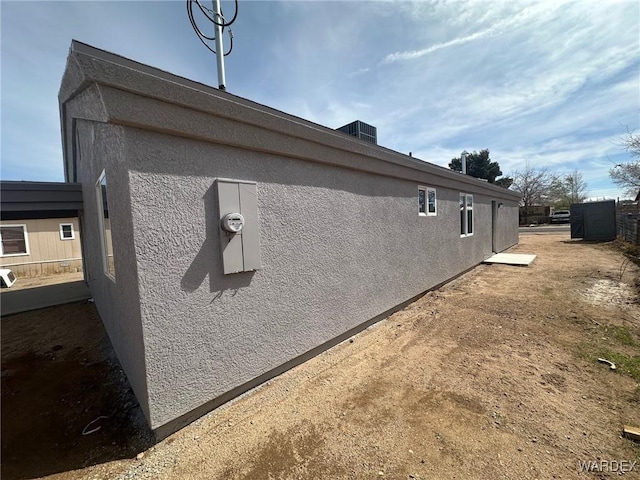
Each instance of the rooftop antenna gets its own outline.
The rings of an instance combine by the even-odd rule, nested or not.
[[[214,0],[213,5],[214,3],[215,35],[216,54],[219,89],[226,90],[226,84],[224,64],[222,28],[222,22],[224,21],[221,12],[220,0]]]
[[[227,22],[224,17],[219,0],[212,0],[213,9],[203,6],[200,0],[187,0],[187,13],[191,24],[199,39],[210,51],[216,55],[217,65],[219,90],[226,91],[226,83],[224,63],[224,57],[230,54],[233,48],[233,33],[230,27],[236,20],[238,12],[238,0],[235,0],[235,12],[233,18]],[[214,24],[215,37],[211,37],[204,34],[199,28],[195,20],[193,9],[194,2],[209,22]],[[228,52],[224,53],[223,38],[223,34],[226,27],[229,31],[230,47]],[[215,42],[215,49],[211,48],[206,40]]]

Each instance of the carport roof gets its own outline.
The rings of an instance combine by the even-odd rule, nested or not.
[[[82,185],[78,183],[48,182],[18,181],[0,181],[0,220],[12,220],[42,218],[54,218],[73,217],[78,215],[78,211],[83,209]]]

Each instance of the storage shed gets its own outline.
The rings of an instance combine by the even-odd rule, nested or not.
[[[608,241],[615,240],[617,236],[616,215],[616,206],[614,200],[600,201],[576,204],[570,205],[571,238],[581,238],[588,241]]]
[[[518,195],[508,190],[408,156],[334,130],[78,42],[73,42],[59,93],[66,180],[83,184],[85,273],[97,307],[124,370],[152,428],[160,438],[219,405],[380,320],[419,295],[477,265],[491,255],[518,243]]]

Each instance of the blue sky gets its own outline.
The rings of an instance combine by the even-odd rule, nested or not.
[[[627,130],[640,130],[640,4],[635,0],[611,1],[437,1],[409,2],[379,1],[283,1],[239,1],[239,15],[233,26],[235,50],[226,58],[227,90],[232,93],[335,129],[358,118],[378,128],[378,144],[442,166],[463,150],[488,148],[506,176],[529,165],[562,174],[578,169],[587,182],[589,196],[614,198],[622,194],[609,180],[608,170],[616,164],[632,160],[619,141]],[[189,23],[184,1],[111,2],[1,1],[1,179],[63,181],[63,171],[57,94],[72,38],[176,74],[211,85],[217,86],[216,59],[199,42]],[[234,3],[223,1],[223,11],[231,17]]]

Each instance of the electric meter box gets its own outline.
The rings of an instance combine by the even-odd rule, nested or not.
[[[222,223],[222,228],[228,232],[233,233],[237,233],[241,231],[244,226],[245,221],[243,216],[238,213],[229,213],[223,216]]]
[[[216,186],[218,203],[219,227],[219,236],[224,274],[254,271],[261,267],[258,211],[257,204],[257,186],[255,182],[229,179],[216,179]]]

